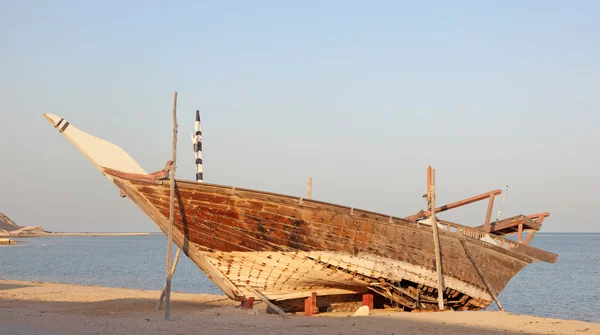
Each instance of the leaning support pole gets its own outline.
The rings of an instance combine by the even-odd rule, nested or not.
[[[485,220],[483,229],[487,232],[490,232],[491,230],[491,218],[494,202],[495,195],[493,194],[491,194],[489,198],[488,206],[486,214],[486,218]]]
[[[435,216],[435,170],[428,166],[428,189],[427,196],[431,213],[430,219],[434,237],[434,241],[436,261],[436,269],[438,276],[438,304],[439,310],[444,310],[444,300],[443,296],[444,290],[443,276],[441,260],[441,255],[439,235],[437,223]]]
[[[174,211],[175,191],[176,152],[177,138],[177,120],[176,116],[177,100],[177,92],[174,92],[174,98],[172,114],[173,118],[173,133],[172,156],[173,165],[171,165],[170,178],[170,204],[168,236],[168,241],[166,257],[166,273],[165,296],[165,309],[164,320],[170,320],[170,297],[172,273],[172,254],[173,232]]]
[[[173,264],[171,268],[171,275],[170,273],[171,278],[171,280],[173,276],[177,267],[181,252],[181,248],[178,248],[175,257]],[[160,310],[162,307],[162,305],[165,298],[166,292],[166,283],[162,291],[158,302],[155,309]]]
[[[492,291],[491,288],[483,275],[479,269],[477,265],[463,239],[461,237],[460,241],[466,254],[485,286],[488,292],[493,299],[496,303],[500,311],[505,312],[505,311],[497,297]]]
[[[244,286],[249,290],[251,291],[261,298],[261,300],[265,302],[267,305],[278,313],[285,318],[288,319],[289,317],[286,313],[277,306],[270,302],[268,298],[258,291],[252,287],[248,285]]]

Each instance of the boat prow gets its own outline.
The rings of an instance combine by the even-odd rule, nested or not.
[[[101,171],[105,168],[108,168],[128,173],[143,174],[147,173],[130,155],[117,145],[86,133],[80,130],[61,117],[53,114],[43,113],[44,117],[83,154]]]

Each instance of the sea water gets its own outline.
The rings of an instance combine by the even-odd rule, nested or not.
[[[22,280],[158,290],[162,289],[165,279],[166,236],[124,236],[96,237],[45,237],[20,239],[20,245],[0,246],[0,279]],[[532,242],[533,246],[559,254],[557,264],[538,262],[526,266],[510,281],[499,296],[500,303],[509,312],[547,317],[600,322],[600,234],[570,233],[538,233]],[[174,291],[196,293],[222,293],[188,258],[182,255],[172,285]]]

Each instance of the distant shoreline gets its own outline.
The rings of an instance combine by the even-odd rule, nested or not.
[[[7,238],[20,238],[41,237],[64,236],[163,236],[164,234],[160,232],[54,232],[50,233],[44,234],[20,235],[0,235],[0,237]]]

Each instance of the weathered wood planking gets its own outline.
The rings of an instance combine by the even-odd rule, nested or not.
[[[261,292],[272,300],[294,293],[307,297],[310,291],[320,290],[321,294],[339,294],[339,289],[348,292],[364,292],[377,277],[393,281],[405,280],[428,287],[431,294],[435,291],[435,258],[431,228],[414,222],[370,212],[315,201],[268,193],[208,184],[200,184],[177,181],[174,224],[178,245],[188,244],[186,255],[193,249],[211,264],[199,266],[212,280],[222,278],[219,287],[228,289],[231,298],[238,299],[250,295],[245,286],[261,287]],[[460,239],[469,239],[473,256],[483,272],[491,279],[489,285],[495,294],[499,293],[510,279],[525,265],[538,259],[458,234],[440,230],[444,278],[449,289],[469,296],[453,307],[475,309],[487,306],[492,300],[478,274],[465,254]],[[164,181],[139,181],[112,175],[114,183],[148,214],[162,230],[169,213],[169,183]]]

